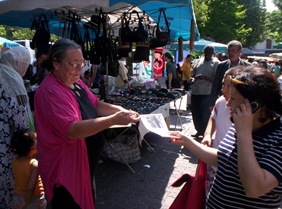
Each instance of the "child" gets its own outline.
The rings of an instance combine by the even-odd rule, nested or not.
[[[13,174],[15,179],[14,200],[18,202],[11,207],[14,209],[31,209],[35,208],[41,209],[45,209],[47,203],[44,195],[44,191],[41,179],[39,175],[38,168],[38,161],[34,157],[37,152],[36,143],[37,145],[37,134],[33,131],[29,129],[21,129],[14,133],[11,142],[12,148],[14,152],[17,156],[13,159],[12,164]]]
[[[90,78],[90,73],[88,70],[84,72],[84,78],[83,76],[82,80],[86,85],[86,86],[90,88],[91,87]]]

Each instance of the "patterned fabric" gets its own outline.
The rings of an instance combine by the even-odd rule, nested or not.
[[[13,192],[15,184],[14,182],[11,163],[14,155],[10,147],[10,141],[13,133],[21,128],[28,128],[28,124],[26,119],[25,114],[26,109],[24,105],[19,105],[18,101],[16,97],[7,97],[4,89],[2,84],[0,83],[0,132],[1,130],[0,139],[0,208],[9,208],[10,203],[12,202],[13,196]]]

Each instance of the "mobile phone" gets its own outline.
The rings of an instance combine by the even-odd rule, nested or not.
[[[252,111],[252,113],[254,113],[261,107],[261,103],[257,100],[255,99],[254,101],[250,102],[251,107]],[[233,117],[231,115],[230,120],[233,124],[234,122]]]

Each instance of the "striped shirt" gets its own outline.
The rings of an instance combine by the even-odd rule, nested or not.
[[[237,149],[236,132],[233,124],[223,140],[220,144],[218,150],[218,169],[213,186],[208,197],[207,204],[207,208],[213,208],[217,209],[222,208],[260,208],[258,209],[267,208],[278,208],[280,204],[282,191],[282,122],[279,118],[269,123],[253,133],[253,144],[256,158],[261,168],[266,170],[273,174],[277,178],[279,185],[264,195],[256,198],[247,197],[239,177],[237,162]]]

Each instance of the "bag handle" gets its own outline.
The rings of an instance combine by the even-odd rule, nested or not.
[[[45,14],[41,14],[39,17],[38,22],[38,28],[43,27],[47,30],[48,33],[50,33],[49,28],[48,22],[47,18]],[[45,20],[41,20],[42,16],[44,19]]]
[[[139,21],[139,26],[141,23],[141,19],[138,12],[135,10],[133,10],[130,14],[129,20],[130,18],[131,20],[131,14],[136,13]]]
[[[166,25],[166,27],[169,33],[170,32],[169,25],[165,14],[165,10],[167,9],[163,8],[161,10],[160,8],[160,13],[158,18],[157,29],[158,30],[159,29],[159,25],[160,21],[161,13],[163,13]]]
[[[195,176],[194,180],[197,180],[198,177],[205,177],[207,173],[206,167],[206,163],[205,163],[199,159],[198,162]]]

